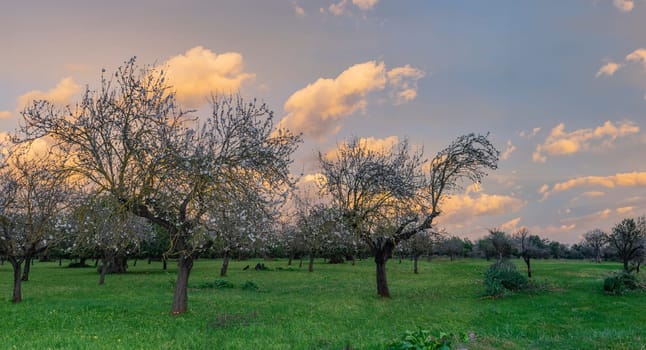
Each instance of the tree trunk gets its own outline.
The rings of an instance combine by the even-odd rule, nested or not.
[[[303,259],[302,256],[301,256],[299,264],[299,268],[302,268],[303,263]]]
[[[33,257],[30,253],[26,254],[24,262],[25,263],[21,279],[23,281],[28,281],[29,279],[29,277],[30,269]]]
[[[165,271],[167,270],[167,260],[166,258],[162,258],[163,268],[164,272]]]
[[[289,256],[287,265],[290,266],[292,265],[293,255],[294,254],[290,254]]]
[[[523,257],[523,259],[525,262],[527,266],[527,274],[528,278],[531,278],[532,276],[530,261],[530,257]]]
[[[387,282],[386,269],[386,261],[392,257],[392,252],[395,246],[394,242],[388,238],[380,237],[375,240],[373,250],[376,266],[376,272],[377,292],[380,297],[386,298],[390,298],[390,294]]]
[[[419,254],[415,254],[413,255],[414,269],[414,274],[418,274],[418,266]]]
[[[309,259],[309,263],[308,270],[309,272],[313,272],[314,260],[314,255],[312,254],[310,254]]]
[[[185,256],[181,255],[179,259],[178,264],[178,271],[173,300],[173,304],[171,310],[171,315],[177,315],[185,313],[187,311],[188,301],[188,283],[189,277],[193,264],[193,257],[189,256]]]
[[[138,259],[136,258],[135,258],[133,263],[133,267],[136,267]]]
[[[351,255],[351,265],[354,266],[355,266],[356,262],[356,259],[354,255]]]
[[[110,266],[110,260],[112,260],[108,257],[104,257],[102,260],[102,264],[100,272],[99,285],[104,285],[105,279],[106,273],[107,275],[109,264]]]
[[[62,266],[62,257],[59,257],[59,262],[58,260],[59,265],[58,263],[59,267]]]
[[[8,259],[12,265],[13,271],[13,288],[12,303],[16,304],[22,302],[21,283],[21,274],[22,270],[21,268],[22,262],[14,257],[9,257]]]
[[[626,259],[624,259],[623,262],[623,268],[624,272],[628,272],[630,271],[629,266],[629,261]]]
[[[227,273],[228,269],[229,261],[229,256],[227,251],[224,251],[223,260],[223,261],[220,272],[220,277],[225,277]]]

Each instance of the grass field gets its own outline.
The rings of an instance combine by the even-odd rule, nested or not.
[[[265,262],[272,271],[253,271],[256,261],[232,262],[227,279],[235,287],[222,289],[202,288],[217,278],[221,261],[198,260],[190,277],[189,313],[175,318],[169,315],[176,266],[171,262],[168,273],[161,270],[161,263],[147,264],[141,261],[126,274],[107,276],[105,285],[99,286],[96,272],[93,268],[75,269],[59,267],[57,263],[35,263],[30,281],[23,284],[23,303],[11,305],[11,268],[8,263],[0,267],[1,318],[0,349],[344,349],[379,349],[405,331],[420,327],[437,332],[473,332],[477,338],[466,346],[470,349],[646,349],[646,292],[619,296],[605,296],[602,290],[603,278],[621,267],[617,263],[598,264],[578,261],[536,261],[534,268],[535,280],[546,282],[552,290],[536,295],[516,295],[496,300],[482,297],[482,275],[488,264],[485,260],[466,259],[453,262],[438,258],[431,262],[421,262],[419,275],[413,274],[411,261],[387,263],[392,300],[377,299],[374,284],[374,264],[371,260],[359,261],[355,267],[349,264],[331,265],[319,262],[312,274],[295,266],[289,269],[284,260]],[[258,290],[241,288],[248,281],[254,282]],[[252,269],[243,271],[245,265],[251,265]]]

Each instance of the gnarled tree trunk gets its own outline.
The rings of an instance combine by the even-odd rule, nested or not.
[[[418,274],[418,266],[419,254],[415,254],[413,255],[414,269],[414,273],[417,274]]]
[[[391,239],[380,237],[374,241],[373,250],[376,266],[376,272],[377,292],[380,297],[390,298],[390,295],[387,281],[386,268],[386,261],[392,257],[392,252],[395,246],[394,242]]]
[[[193,257],[183,255],[179,257],[178,264],[178,273],[174,291],[173,304],[171,310],[171,315],[178,315],[186,312],[188,304],[188,282],[190,273],[193,266]]]
[[[13,270],[13,288],[12,303],[16,304],[22,302],[21,283],[21,276],[22,268],[21,270],[22,261],[13,257],[7,257],[12,266]]]
[[[310,254],[309,257],[309,263],[308,270],[309,272],[313,272],[314,260],[314,254]]]

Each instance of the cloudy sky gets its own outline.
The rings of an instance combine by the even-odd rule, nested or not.
[[[295,157],[294,172],[305,175],[317,173],[316,151],[327,152],[348,137],[358,136],[375,145],[387,145],[406,138],[432,156],[461,133],[489,133],[503,155],[498,168],[478,188],[468,187],[447,201],[439,224],[455,235],[477,238],[486,234],[486,228],[501,227],[510,232],[521,226],[550,239],[568,243],[576,243],[586,231],[596,228],[607,230],[623,218],[646,214],[646,0],[493,1],[407,0],[228,0],[126,0],[99,1],[77,0],[10,0],[0,3],[0,131],[11,132],[19,124],[19,111],[33,98],[47,98],[63,105],[74,101],[85,86],[96,87],[102,67],[110,71],[134,55],[140,63],[167,67],[168,76],[184,106],[200,109],[210,92],[237,92],[266,101],[275,112],[280,125],[304,134],[304,142]]]

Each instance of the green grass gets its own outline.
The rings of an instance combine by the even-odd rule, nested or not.
[[[61,267],[56,263],[35,263],[30,281],[23,284],[23,303],[16,305],[10,303],[12,275],[9,263],[0,267],[0,344],[3,349],[342,349],[348,345],[353,349],[381,349],[404,331],[421,327],[435,332],[474,332],[477,340],[467,346],[472,349],[646,349],[646,293],[641,292],[620,296],[606,296],[602,290],[603,279],[611,272],[620,269],[619,264],[563,261],[535,261],[534,279],[548,284],[551,290],[537,295],[518,294],[498,300],[482,297],[482,275],[488,264],[483,260],[464,259],[453,262],[437,258],[431,262],[421,262],[419,275],[413,274],[411,261],[387,263],[392,300],[375,297],[374,264],[371,260],[359,261],[355,267],[349,264],[329,265],[318,261],[314,273],[308,273],[307,268],[288,270],[284,260],[264,263],[273,271],[241,270],[246,265],[254,266],[256,261],[231,262],[228,280],[234,288],[212,288],[218,276],[220,261],[198,260],[191,274],[188,313],[177,318],[169,315],[176,266],[170,263],[168,272],[161,271],[161,263],[147,264],[141,260],[128,274],[107,276],[105,285],[99,286],[95,268],[73,269]],[[259,289],[246,290],[241,287],[248,281],[254,282]]]

